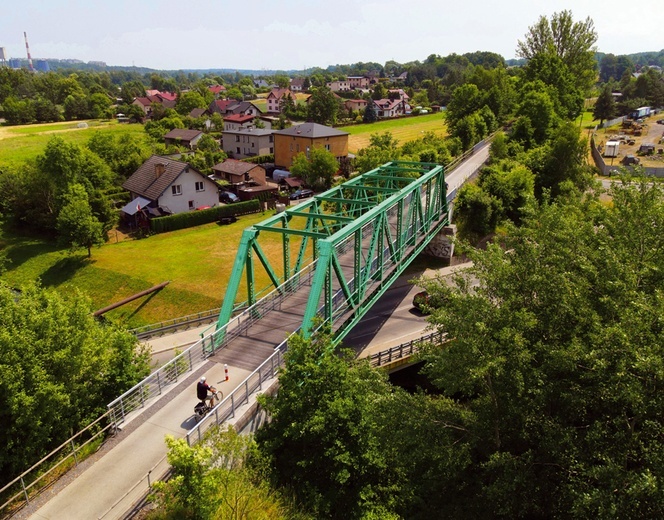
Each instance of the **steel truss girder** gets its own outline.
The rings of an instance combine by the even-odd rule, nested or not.
[[[302,326],[303,335],[309,336],[317,316],[330,324],[337,342],[345,335],[424,247],[438,230],[449,223],[443,167],[435,164],[393,161],[350,180],[328,191],[245,230],[242,237],[217,324],[218,329],[228,322],[233,312],[243,272],[247,277],[247,303],[256,302],[253,256],[257,256],[266,272],[272,286],[279,289],[285,281],[312,261],[317,260]],[[284,248],[281,266],[273,266],[258,244],[259,237],[266,233],[279,233]],[[291,265],[291,237],[301,240],[295,265]],[[402,174],[415,171],[422,173],[420,178],[403,177]]]

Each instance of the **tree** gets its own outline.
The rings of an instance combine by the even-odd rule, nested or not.
[[[518,41],[516,53],[518,57],[530,60],[540,54],[553,53],[558,56],[573,75],[576,86],[584,93],[589,90],[595,80],[595,64],[594,45],[597,39],[593,21],[588,17],[584,22],[574,22],[571,11],[565,10],[558,13],[554,13],[549,21],[545,16],[541,16],[536,24],[530,27],[523,40]]]
[[[398,148],[398,142],[393,136],[391,132],[381,133],[370,134],[370,146],[359,150],[355,162],[356,167],[362,174],[374,169],[381,165],[394,160],[398,160],[401,156],[401,152]]]
[[[69,191],[65,196],[64,204],[58,215],[56,227],[59,233],[61,242],[74,248],[83,247],[87,249],[90,258],[92,246],[100,246],[104,243],[102,223],[94,217],[88,200],[88,196],[83,186],[79,184],[70,185]]]
[[[600,120],[600,126],[604,120],[609,120],[616,114],[616,108],[615,101],[610,86],[606,83],[596,101],[593,112],[593,117]]]
[[[319,335],[309,342],[297,337],[290,339],[284,367],[281,374],[279,393],[274,397],[263,396],[263,402],[272,419],[256,433],[258,448],[270,463],[274,481],[288,489],[318,518],[373,518],[369,514],[389,507],[393,500],[393,483],[396,476],[386,462],[386,450],[377,442],[374,411],[380,401],[389,398],[390,390],[382,374],[373,370],[365,363],[351,365],[347,358],[341,359],[333,350],[328,335]],[[385,518],[377,514],[374,518]]]
[[[455,90],[449,103],[445,114],[447,123],[450,128],[454,129],[459,121],[465,117],[469,116],[481,108],[484,105],[483,96],[476,84],[466,84],[459,87]]]
[[[69,291],[66,298],[54,290],[28,285],[18,292],[0,282],[0,320],[3,332],[0,336],[0,419],[4,427],[0,430],[0,474],[4,483],[9,481],[107,410],[105,405],[131,387],[149,373],[149,353],[139,347],[135,336],[123,329],[109,323],[102,323],[93,317],[90,302],[77,291]]]
[[[327,189],[331,187],[333,178],[339,168],[339,164],[333,154],[325,149],[319,147],[315,147],[309,150],[308,156],[302,153],[295,156],[290,170],[294,176],[303,180],[306,185],[319,189]]]
[[[308,101],[307,115],[310,120],[316,123],[326,125],[332,125],[336,122],[340,104],[334,93],[327,87],[319,87],[314,89]]]
[[[371,123],[376,122],[378,118],[376,112],[375,107],[372,101],[368,102],[364,112],[363,119],[363,123]]]
[[[664,398],[657,388],[664,379],[664,343],[659,332],[662,256],[655,252],[664,245],[659,229],[664,223],[664,194],[660,186],[641,180],[613,188],[613,206],[571,196],[536,208],[520,228],[509,228],[502,245],[472,252],[474,284],[461,276],[453,290],[438,281],[427,284],[429,292],[446,302],[432,313],[432,322],[452,340],[426,352],[427,372],[445,397],[454,398],[455,408],[469,414],[454,423],[461,434],[454,447],[473,461],[461,470],[437,473],[439,488],[451,487],[437,516],[451,517],[464,505],[466,517],[552,518],[575,517],[653,518],[664,515],[664,487],[658,484],[664,473],[662,438]],[[448,413],[434,418],[439,423],[451,423]]]
[[[194,108],[206,108],[208,104],[203,96],[198,91],[190,91],[180,94],[176,104],[176,110],[180,115],[185,116],[189,114]]]

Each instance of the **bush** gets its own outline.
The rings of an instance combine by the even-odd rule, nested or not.
[[[222,218],[248,214],[260,211],[260,202],[256,200],[236,203],[231,205],[223,205],[203,210],[177,214],[165,217],[155,218],[150,221],[150,225],[151,231],[158,233],[167,232],[196,226],[216,221]]]
[[[274,154],[267,154],[263,155],[257,156],[241,159],[241,161],[255,164],[274,163]]]

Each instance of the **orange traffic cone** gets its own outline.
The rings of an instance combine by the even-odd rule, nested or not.
[[[229,381],[229,376],[228,365],[226,364],[224,365],[225,375],[225,381]]]

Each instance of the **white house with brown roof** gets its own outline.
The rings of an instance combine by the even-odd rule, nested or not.
[[[149,201],[148,208],[161,208],[163,212],[174,214],[194,210],[200,207],[218,205],[219,201],[218,187],[214,182],[186,163],[161,156],[154,155],[147,160],[123,183],[122,187],[130,192],[132,199],[140,197]]]
[[[295,101],[295,97],[291,90],[287,88],[275,88],[268,94],[267,99],[267,109],[268,113],[281,113],[282,105],[282,101],[289,96]]]
[[[410,111],[410,105],[401,99],[389,100],[391,99],[381,99],[373,101],[375,111],[378,118],[383,118],[396,117],[404,115]]]

